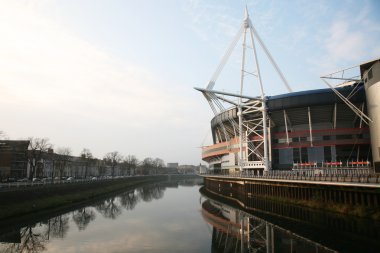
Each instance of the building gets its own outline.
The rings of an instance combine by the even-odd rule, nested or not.
[[[202,159],[209,163],[211,169],[225,171],[241,171],[245,170],[255,174],[260,174],[272,170],[322,168],[337,167],[374,168],[376,172],[380,172],[380,58],[355,66],[320,77],[330,88],[297,92],[293,92],[284,75],[260,37],[252,22],[246,8],[243,22],[221,61],[208,83],[206,89],[194,88],[203,94],[215,115],[211,122],[213,144],[202,148]],[[214,89],[218,78],[236,46],[242,38],[242,53],[239,92],[233,93]],[[264,90],[265,86],[260,69],[259,55],[266,57],[280,81],[288,91],[288,93],[276,96],[266,96]],[[245,78],[251,76],[249,87],[253,85],[259,94],[255,96],[246,96]],[[249,62],[247,50],[253,58]]]
[[[27,152],[29,144],[29,141],[17,140],[0,140],[0,178],[1,180],[9,178],[25,178],[27,169]]]
[[[199,170],[199,166],[189,165],[180,165],[178,168],[178,172],[181,174],[196,174]]]
[[[178,169],[179,165],[179,163],[167,163],[167,168],[173,168]]]
[[[360,65],[360,70],[362,79],[364,82],[368,112],[368,114],[372,121],[369,124],[370,131],[371,137],[371,147],[373,159],[373,166],[376,173],[380,173],[380,58]]]
[[[267,139],[269,166],[273,170],[321,167],[368,167],[373,166],[380,173],[380,59],[360,64],[361,79],[347,82],[334,89],[322,89],[288,93],[282,95],[266,97],[264,106],[266,110],[267,121]],[[210,169],[234,171],[242,169],[262,171],[263,167],[257,168],[251,161],[257,161],[264,156],[264,145],[260,144],[263,139],[263,128],[254,123],[262,119],[262,113],[254,111],[243,114],[243,127],[242,156],[240,156],[240,137],[238,128],[239,114],[239,106],[234,106],[215,116],[211,121],[213,144],[202,148],[202,159],[210,164]],[[255,103],[254,99],[248,99],[244,105]],[[372,121],[366,122],[362,115],[368,115]],[[349,102],[342,99],[339,94],[349,98]],[[243,162],[239,164],[239,158],[243,157]],[[359,109],[361,112],[355,112],[353,108]],[[354,105],[356,107],[351,107],[348,102]]]
[[[53,149],[48,149],[46,152],[42,151],[39,160],[35,161],[36,167],[32,177],[40,178],[69,177],[83,178],[87,177],[109,175],[110,171],[102,160],[96,159],[85,159],[81,157],[70,156],[66,157],[55,153]],[[0,140],[0,181],[9,179],[10,178],[17,179],[26,178],[30,176],[31,171],[29,159],[33,159],[28,149],[30,141],[26,140]],[[120,174],[119,168],[115,171]]]

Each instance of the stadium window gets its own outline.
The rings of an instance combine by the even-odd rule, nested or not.
[[[307,148],[301,148],[301,160],[302,162],[306,162],[310,161],[308,159],[308,152]]]
[[[380,162],[375,162],[375,167],[374,165],[375,169],[375,172],[378,173],[380,172]]]
[[[337,135],[336,138],[337,140],[352,139],[353,139],[353,136],[351,135]]]
[[[273,160],[273,163],[278,164],[279,162],[279,151],[277,149],[273,149],[272,153],[273,151],[273,158],[272,156]]]
[[[293,157],[294,161],[298,163],[299,161],[300,163],[299,159],[300,155],[300,151],[299,148],[293,148]]]
[[[325,146],[324,149],[324,160],[327,161],[331,161],[332,157],[331,152],[331,147],[329,146]]]

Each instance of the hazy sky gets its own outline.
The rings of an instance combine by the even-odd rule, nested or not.
[[[246,3],[253,23],[294,90],[303,90],[327,87],[318,79],[322,75],[343,68],[352,66],[380,56],[380,1],[308,1],[278,1],[260,0],[256,1],[186,0],[139,1],[93,0],[0,0],[0,130],[6,133],[11,140],[30,137],[48,137],[55,148],[70,147],[76,156],[84,147],[89,148],[99,159],[108,152],[117,150],[124,155],[133,154],[140,159],[147,157],[159,157],[168,162],[178,162],[182,164],[199,164],[201,155],[200,146],[210,144],[210,123],[212,112],[203,96],[192,87],[205,87],[242,21]],[[239,89],[240,45],[216,83],[215,89],[222,89],[235,92]],[[262,64],[265,92],[268,96],[286,92],[271,68],[259,52]]]

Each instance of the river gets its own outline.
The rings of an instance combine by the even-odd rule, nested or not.
[[[77,209],[41,218],[36,217],[36,221],[19,223],[15,221],[14,226],[0,227],[0,252],[128,252],[277,252],[379,252],[379,228],[377,222],[346,220],[348,225],[341,224],[335,228],[337,233],[324,224],[325,220],[315,215],[304,222],[292,214],[288,217],[268,212],[249,212],[240,208],[230,201],[223,201],[207,194],[200,195],[201,179],[177,180],[151,184],[121,193],[112,195]],[[331,222],[341,222],[332,218]]]

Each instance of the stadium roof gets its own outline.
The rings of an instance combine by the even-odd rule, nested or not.
[[[295,92],[274,96],[267,97],[267,106],[270,111],[288,109],[292,108],[313,106],[337,103],[344,103],[331,89],[327,88],[325,89],[320,89]],[[359,84],[359,88],[355,94],[354,94],[350,100],[352,103],[361,102],[365,100],[365,93],[363,85]],[[350,86],[346,86],[337,88],[339,92],[346,96],[354,89],[354,85]]]

